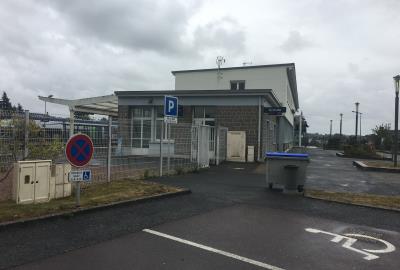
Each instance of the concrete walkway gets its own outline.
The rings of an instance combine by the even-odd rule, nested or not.
[[[352,161],[356,159],[338,157],[335,155],[336,151],[317,149],[308,149],[309,153],[311,157],[311,161],[308,168],[306,188],[311,189],[316,189],[328,191],[347,192],[364,193],[380,195],[400,195],[400,174],[396,173],[369,172],[360,170],[352,165]]]

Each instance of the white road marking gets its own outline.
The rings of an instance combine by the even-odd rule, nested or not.
[[[332,236],[334,237],[329,241],[333,242],[338,243],[345,239],[345,241],[342,246],[342,247],[364,255],[363,259],[368,260],[372,260],[377,259],[380,257],[370,253],[387,253],[395,251],[395,246],[388,242],[384,240],[372,237],[367,235],[355,234],[348,234],[342,235],[324,231],[318,229],[310,228],[306,228],[305,230],[311,233],[320,233]],[[364,238],[376,241],[383,243],[387,247],[384,249],[378,250],[364,249],[360,250],[351,246],[359,239],[356,238]]]
[[[190,241],[180,238],[163,233],[156,231],[148,229],[143,229],[143,231],[152,234],[178,242],[195,247],[211,252],[218,254],[238,260],[244,262],[267,269],[272,270],[285,270],[282,268],[280,268],[269,264],[254,260],[241,256],[232,253],[217,249],[207,246]]]

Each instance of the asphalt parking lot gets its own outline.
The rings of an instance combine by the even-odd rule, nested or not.
[[[336,156],[336,151],[332,150],[308,149],[312,161],[308,168],[306,189],[307,188],[338,192],[351,192],[372,194],[379,195],[399,195],[400,187],[400,174],[396,173],[387,173],[368,171],[363,171],[358,169],[352,164],[353,160],[358,160],[360,159],[348,158],[341,158]]]
[[[400,221],[398,212],[346,205],[309,199],[299,196],[290,196],[265,189],[264,175],[257,173],[257,165],[228,163],[202,172],[155,180],[165,183],[191,188],[193,194],[135,205],[118,207],[68,218],[64,218],[0,229],[0,267],[4,268],[19,265],[16,269],[203,269],[397,269],[400,264],[399,248],[400,244]]]
[[[42,261],[26,265],[16,269],[158,269],[397,269],[400,262],[398,250],[392,250],[400,245],[400,235],[396,232],[344,223],[297,214],[290,211],[275,210],[251,206],[233,206],[212,211],[208,213],[154,227],[120,238],[71,252]],[[358,237],[345,238],[346,234],[368,235],[377,239],[382,239],[391,244]],[[344,247],[350,239],[356,239],[349,249]],[[331,241],[336,237],[343,237],[336,242]],[[375,251],[366,253],[365,249]]]

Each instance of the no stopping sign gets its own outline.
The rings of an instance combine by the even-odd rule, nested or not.
[[[90,137],[84,134],[76,134],[71,137],[67,142],[65,151],[67,160],[71,163],[70,164],[76,167],[82,167],[88,164],[92,158],[94,149],[92,141]]]

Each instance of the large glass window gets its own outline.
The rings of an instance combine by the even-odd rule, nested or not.
[[[152,110],[151,107],[135,107],[132,113],[131,132],[131,138],[132,142],[131,144],[133,148],[149,148],[149,143],[151,139]]]

